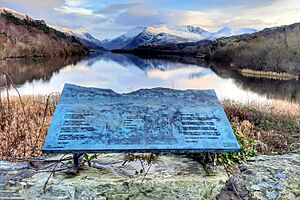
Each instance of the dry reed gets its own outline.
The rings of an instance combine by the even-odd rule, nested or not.
[[[5,160],[13,160],[17,158],[26,158],[41,155],[41,149],[49,126],[58,100],[58,95],[40,96],[22,96],[15,97],[10,96],[8,92],[0,94],[0,159]]]
[[[222,105],[226,108],[231,108],[235,110],[255,110],[259,112],[264,115],[271,115],[279,117],[283,117],[290,118],[300,123],[300,104],[295,103],[282,100],[272,100],[268,102],[261,103],[261,102],[254,101],[250,101],[246,103],[239,102],[226,99],[222,101]]]
[[[239,133],[251,139],[255,139],[258,145],[257,149],[260,153],[264,154],[291,153],[293,152],[300,153],[300,106],[299,104],[278,100],[274,100],[267,103],[251,102],[245,103],[235,102],[228,100],[222,102],[229,119],[232,125],[236,126]]]

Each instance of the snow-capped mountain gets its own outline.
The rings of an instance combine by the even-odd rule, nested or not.
[[[101,42],[103,47],[107,49],[121,49],[128,45],[127,44],[131,42],[132,39],[141,33],[147,28],[145,27],[137,27],[132,29],[126,33],[114,39],[110,40],[102,40]]]
[[[153,25],[155,26],[141,27],[137,27],[122,35],[114,39],[110,40],[102,41],[103,46],[108,49],[127,49],[134,48],[140,45],[145,44],[155,44],[160,43],[158,44],[169,43],[177,43],[193,41],[197,41],[205,38],[211,34],[209,32],[199,27],[189,26],[179,26],[173,25],[175,26],[161,25]]]
[[[155,25],[153,26],[143,27],[139,27],[135,28],[124,34],[114,39],[110,40],[103,40],[102,43],[103,46],[108,49],[132,49],[144,44],[159,45],[169,43],[173,43],[194,42],[207,39],[212,40],[222,37],[230,36],[256,32],[256,29],[242,29],[236,30],[226,27],[223,28],[216,32],[210,32],[200,27],[193,26],[189,25],[181,25],[183,26],[175,25]]]
[[[221,29],[216,32],[212,33],[207,39],[213,40],[216,39],[223,37],[227,37],[235,35],[238,35],[249,34],[257,32],[257,30],[255,29],[247,28],[235,29],[227,27],[225,27]]]
[[[55,26],[55,28],[65,33],[65,34],[73,36],[83,44],[91,49],[98,50],[104,50],[103,46],[102,48],[102,43],[97,39],[92,36],[88,31],[81,27],[70,27],[72,28],[67,27],[63,27]]]

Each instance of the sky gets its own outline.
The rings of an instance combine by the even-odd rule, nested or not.
[[[98,39],[108,39],[116,37],[126,32],[136,26],[145,26],[159,24],[182,25],[191,25],[200,26],[210,31],[215,31],[225,26],[236,28],[252,28],[261,29],[267,27],[292,24],[296,22],[300,22],[300,0],[136,0],[56,0],[0,0],[0,7],[6,7],[25,14],[35,19],[44,19],[47,23],[55,26],[82,27]]]

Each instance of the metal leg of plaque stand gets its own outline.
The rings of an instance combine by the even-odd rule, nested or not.
[[[71,173],[72,174],[77,174],[79,169],[80,163],[80,159],[83,155],[83,153],[77,153],[73,154],[73,163],[74,167],[73,165],[73,169]]]
[[[215,164],[216,160],[216,154],[211,154],[213,155],[212,159],[212,163],[210,165],[209,163],[210,159],[209,156],[210,158],[210,153],[205,153],[205,163],[206,163],[205,165],[206,171],[209,176],[212,176],[217,175],[218,171],[217,173],[216,162]]]

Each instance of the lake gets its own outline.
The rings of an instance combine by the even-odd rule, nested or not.
[[[129,54],[116,54],[109,52],[100,52],[84,57],[40,59],[12,59],[4,61],[0,61],[0,86],[3,94],[7,85],[5,75],[2,73],[5,71],[10,75],[22,95],[28,95],[49,94],[53,92],[61,92],[64,83],[73,83],[78,85],[102,88],[109,88],[119,93],[128,92],[144,88],[164,87],[178,89],[214,89],[220,99],[230,99],[244,102],[251,101],[265,102],[275,99],[279,99],[296,102],[300,103],[300,81],[285,80],[287,81],[257,78],[244,77],[234,70],[222,63],[206,63],[193,57],[171,56],[147,57],[141,57]],[[10,94],[17,95],[16,91],[10,86]]]

